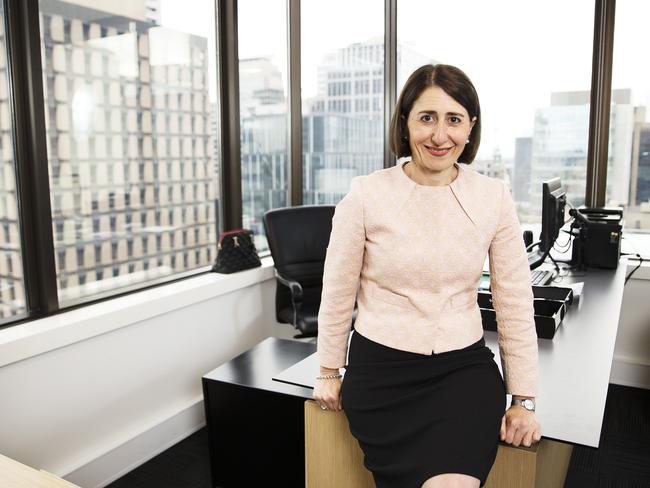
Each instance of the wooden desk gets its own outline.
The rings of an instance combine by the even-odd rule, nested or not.
[[[553,340],[539,339],[539,385],[536,415],[542,426],[542,441],[529,448],[500,443],[497,457],[486,483],[487,488],[563,488],[574,443],[598,448],[622,300],[626,264],[625,258],[616,270],[593,270],[567,277],[558,286],[576,282],[584,282],[581,296],[568,311]],[[358,445],[350,434],[341,412],[323,412],[311,401],[305,407],[307,488],[339,486],[343,479],[354,479],[356,484],[346,484],[351,488],[363,488],[373,485],[365,468],[357,463],[350,467],[349,459],[358,459]],[[301,384],[313,385],[313,378],[318,372],[317,358],[313,356],[304,360],[299,370],[305,371]],[[484,331],[486,345],[495,353],[495,360],[501,369],[496,331]]]
[[[305,403],[305,443],[306,457],[305,472],[305,488],[326,488],[344,486],[348,488],[374,488],[374,482],[371,474],[363,465],[363,454],[357,442],[350,433],[344,412],[323,411],[312,399]],[[540,442],[529,448],[513,446],[500,441],[495,462],[486,481],[485,488],[563,488],[572,450],[572,445],[543,438]]]
[[[0,454],[0,486],[10,488],[79,488],[79,487],[50,473],[43,470],[39,471]]]
[[[311,408],[313,380],[319,371],[314,345],[271,338],[203,377],[203,383],[211,453],[214,486],[249,486],[254,483],[278,481],[282,486],[303,486],[306,478],[308,488],[334,486],[363,487],[369,476],[358,457],[358,444],[350,435],[343,412],[327,412]],[[579,301],[570,308],[553,340],[539,339],[539,364],[540,374],[537,416],[542,426],[543,441],[530,448],[501,444],[486,486],[502,488],[543,488],[562,487],[574,443],[598,448],[622,298],[626,267],[623,261],[617,270],[590,270],[586,275],[567,277],[563,283],[584,281],[584,288]],[[274,381],[270,378],[301,360],[305,361],[303,387]],[[500,366],[496,332],[485,331],[486,344],[495,354],[495,359]],[[357,486],[348,483],[354,478],[361,480]],[[341,485],[330,478],[349,480]],[[352,475],[346,466],[356,470]]]

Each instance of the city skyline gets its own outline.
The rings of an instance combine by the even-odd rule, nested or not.
[[[167,0],[141,0],[118,5],[106,0],[80,1],[42,0],[40,4],[46,125],[55,254],[60,303],[67,304],[132,284],[210,265],[218,232],[219,124],[214,34],[197,35],[210,21],[205,19],[185,31],[168,24]],[[347,193],[350,179],[384,167],[384,91],[383,35],[351,38],[348,33],[309,52],[318,29],[304,36],[303,69],[313,70],[304,78],[302,108],[303,148],[303,204],[335,204]],[[493,177],[506,180],[513,189],[521,222],[539,221],[540,181],[560,175],[573,205],[584,203],[590,98],[588,89],[552,90],[551,84],[531,94],[529,101],[542,100],[524,116],[532,122],[528,135],[521,135],[514,112],[495,138],[490,136],[504,119],[484,111],[482,147],[472,168]],[[286,53],[243,57],[243,53],[262,49],[242,42],[240,62],[240,88],[242,195],[244,226],[254,228],[260,251],[267,250],[261,221],[264,211],[287,205],[289,177]],[[650,228],[650,134],[647,110],[633,87],[612,90],[607,196],[608,203],[625,205],[628,228]],[[16,193],[13,168],[9,90],[4,86],[0,116],[2,133],[4,241],[0,263],[0,312],[8,317],[24,306]],[[403,80],[413,66],[444,60],[444,51],[436,58],[423,54],[419,43],[405,37],[398,44],[398,79]],[[303,22],[314,21],[314,3],[305,2]],[[364,29],[383,28],[373,13]],[[241,18],[251,13],[250,2],[242,1]],[[273,15],[286,19],[274,1]],[[210,13],[209,2],[199,2]],[[310,97],[309,79],[315,80]],[[7,80],[5,63],[1,75]]]
[[[216,180],[217,160],[213,160],[213,127],[208,100],[208,61],[206,39],[156,25],[158,12],[155,0],[141,0],[118,6],[107,0],[80,1],[41,0],[40,5],[44,107],[55,262],[59,303],[65,306],[105,293],[210,265],[215,257],[218,226]],[[6,206],[2,207],[5,238],[0,265],[0,316],[14,316],[25,307],[18,233],[18,215]],[[6,170],[0,179],[3,194],[16,200],[16,190]],[[3,147],[10,147],[11,118],[2,116]],[[13,162],[4,154],[5,164]],[[2,99],[9,96],[5,89]]]
[[[323,64],[318,67],[318,91],[314,97],[303,101],[303,136],[304,204],[335,203],[346,193],[350,178],[383,167],[383,68],[381,39],[372,39],[365,43],[355,43],[328,54]],[[508,181],[511,186],[522,184],[525,189],[513,188],[521,222],[538,222],[541,209],[541,186],[535,183],[554,176],[561,176],[572,205],[583,205],[586,176],[589,109],[589,90],[553,92],[548,94],[549,104],[536,108],[530,116],[535,120],[531,136],[514,138],[510,143],[515,147],[524,140],[529,140],[528,164],[523,158],[516,167],[516,158],[504,156],[499,147],[493,148],[491,155],[480,151],[473,167],[484,174]],[[633,107],[631,90],[613,90],[612,101],[612,124],[610,128],[610,150],[607,195],[611,203],[628,205],[631,181],[632,138],[635,120],[645,115],[645,107]],[[283,120],[287,117],[285,99],[277,96],[271,104],[261,100],[241,99],[242,106],[264,107],[265,114],[274,113]],[[253,63],[266,66],[274,72],[272,93],[282,93],[280,70],[265,57],[249,60],[240,60],[240,67]],[[261,214],[264,205],[259,202],[249,214]],[[286,146],[279,145],[275,150],[286,154]],[[645,217],[630,223],[638,227]],[[240,68],[240,75],[249,72],[248,68]],[[251,93],[244,89],[242,97]]]

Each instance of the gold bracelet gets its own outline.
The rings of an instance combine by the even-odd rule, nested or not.
[[[333,374],[321,375],[316,377],[316,379],[320,380],[327,379],[335,379],[342,378],[342,375],[339,373],[335,373]]]

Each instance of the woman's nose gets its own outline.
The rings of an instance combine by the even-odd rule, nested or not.
[[[442,124],[437,124],[433,131],[432,138],[432,142],[438,146],[444,144],[447,140],[447,134],[446,127]]]

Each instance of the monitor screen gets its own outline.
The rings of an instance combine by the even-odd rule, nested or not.
[[[566,191],[561,184],[560,178],[553,178],[542,183],[542,226],[540,238],[540,251],[545,252],[550,251],[564,223],[566,200]]]

